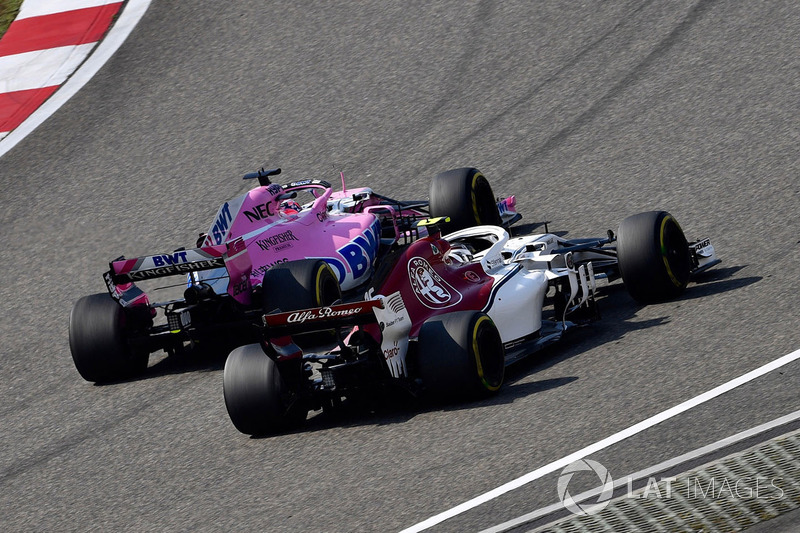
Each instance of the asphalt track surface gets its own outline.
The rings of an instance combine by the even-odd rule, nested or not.
[[[246,1],[233,4],[154,2],[136,30],[94,79],[33,134],[0,159],[2,238],[0,300],[3,304],[0,404],[0,523],[4,530],[139,530],[399,531],[660,412],[800,347],[798,252],[800,69],[800,9],[796,2],[674,1],[515,2],[342,2],[322,7],[315,3]],[[551,221],[550,228],[575,237],[602,235],[628,215],[655,208],[672,211],[690,237],[711,237],[724,263],[674,302],[644,307],[634,304],[619,283],[603,288],[603,320],[511,372],[501,393],[491,400],[463,405],[418,407],[391,404],[310,420],[304,432],[250,440],[233,429],[222,402],[222,359],[174,360],[154,356],[142,380],[94,387],[79,377],[70,358],[67,334],[69,310],[80,296],[105,290],[100,275],[112,258],[164,251],[193,243],[223,201],[247,189],[240,176],[261,166],[281,166],[287,178],[336,178],[335,168],[344,170],[350,185],[365,185],[397,198],[423,198],[434,173],[458,166],[477,166],[490,178],[497,194],[516,194],[527,222]],[[617,478],[799,409],[800,365],[794,363],[594,455]],[[487,528],[557,501],[554,474],[441,524],[434,531],[466,531]]]

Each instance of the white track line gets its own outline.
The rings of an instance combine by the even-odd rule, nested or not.
[[[20,125],[4,137],[0,137],[0,158],[54,113],[86,84],[100,69],[124,42],[149,7],[151,0],[128,0],[119,16],[107,34],[94,51],[80,67],[55,93]]]
[[[709,454],[746,439],[800,419],[800,410],[794,412],[771,421],[736,434],[695,450],[668,460],[627,476],[616,481],[612,487],[615,491],[630,482],[639,480]],[[558,502],[506,522],[496,525],[484,530],[478,533],[501,533],[509,530],[565,508],[563,502]],[[574,502],[579,503],[591,497],[597,496],[605,488],[601,486],[573,497]]]
[[[626,439],[675,416],[693,408],[800,358],[800,350],[795,351],[684,402],[571,454],[537,469],[481,495],[408,528],[400,533],[417,533],[476,507],[535,480],[565,467],[575,461],[597,452]]]

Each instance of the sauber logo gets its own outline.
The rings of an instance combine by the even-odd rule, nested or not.
[[[322,307],[322,308],[292,313],[286,319],[287,323],[304,323],[304,322],[328,318],[349,316],[359,313],[363,307],[358,307],[346,309],[336,310],[329,307]]]
[[[418,300],[428,308],[439,309],[450,307],[461,301],[462,295],[442,278],[424,258],[414,257],[408,262],[408,270],[409,280],[414,293]]]

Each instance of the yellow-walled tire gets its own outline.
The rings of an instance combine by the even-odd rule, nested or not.
[[[631,296],[637,301],[644,304],[662,301],[677,297],[683,292],[689,280],[691,268],[691,262],[688,244],[682,229],[674,217],[666,211],[650,211],[628,217],[621,222],[617,235],[617,249],[620,272],[626,288]]]
[[[467,167],[446,171],[435,176],[430,185],[429,205],[431,217],[449,217],[451,222],[440,225],[444,234],[479,225],[501,225],[501,219],[497,206],[495,196],[487,179],[480,171],[474,168]]]
[[[496,326],[487,314],[475,311],[463,311],[437,316],[425,322],[421,328],[418,340],[416,364],[424,387],[428,395],[435,398],[449,400],[473,399],[496,393],[504,382],[505,356],[503,344]]]

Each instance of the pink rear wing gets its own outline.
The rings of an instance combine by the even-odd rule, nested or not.
[[[149,255],[131,259],[122,259],[111,262],[109,274],[114,283],[123,284],[198,271],[223,267],[227,270],[230,280],[227,292],[242,304],[249,304],[251,291],[250,274],[253,266],[242,238],[233,241],[219,245],[213,245],[161,254]]]
[[[183,274],[195,271],[217,268],[225,266],[223,255],[228,251],[225,244],[159,254],[149,255],[131,259],[120,259],[110,263],[110,272],[115,282],[132,282],[153,279],[166,276]]]

